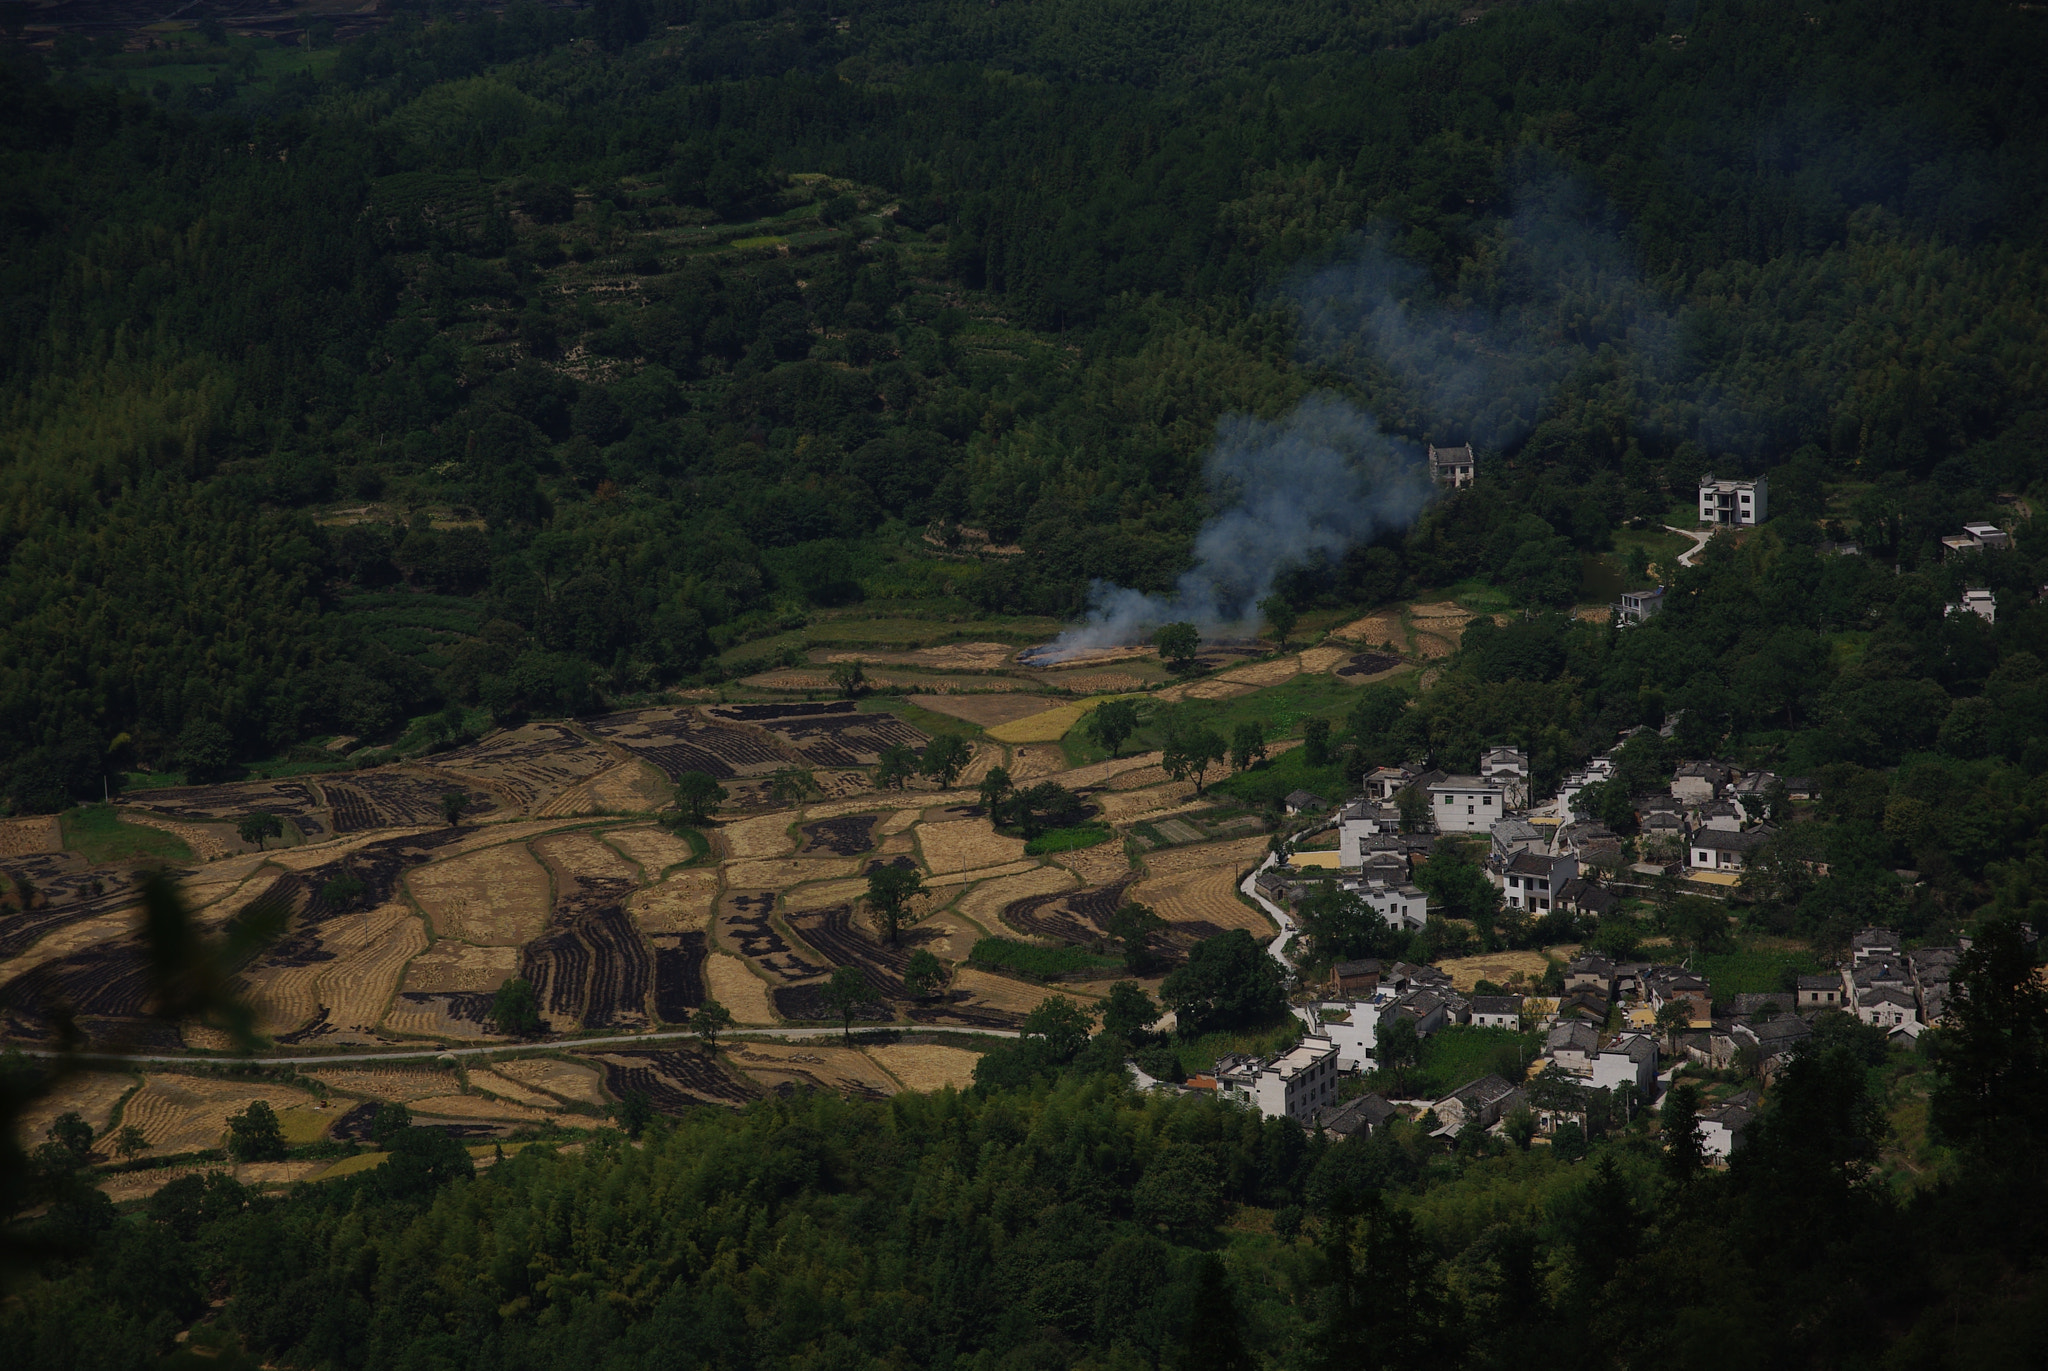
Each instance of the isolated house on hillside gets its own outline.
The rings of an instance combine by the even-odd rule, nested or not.
[[[1700,523],[1728,526],[1750,526],[1763,522],[1767,516],[1768,490],[1767,478],[1759,477],[1754,480],[1717,480],[1711,473],[1701,477],[1698,488]]]
[[[1612,607],[1617,624],[1628,626],[1640,623],[1660,612],[1664,605],[1665,591],[1663,587],[1650,587],[1645,589],[1623,592],[1618,603]]]
[[[1469,486],[1475,478],[1476,458],[1473,448],[1467,444],[1459,447],[1438,447],[1432,444],[1428,448],[1428,464],[1431,478],[1436,484],[1453,488]]]

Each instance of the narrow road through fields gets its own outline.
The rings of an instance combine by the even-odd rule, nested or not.
[[[74,1061],[153,1066],[243,1063],[260,1066],[313,1066],[488,1057],[536,1050],[571,1051],[609,1047],[628,1047],[695,1039],[698,1035],[690,1029],[573,1039],[545,1040],[455,1048],[424,1046],[317,1055],[286,1056],[162,1055],[102,1053],[61,1054],[45,1049],[27,1049],[26,1055],[48,1057],[67,1055]],[[841,1036],[842,1029],[823,1027],[732,1031],[722,1036],[731,1042],[770,1039],[804,1040]],[[941,1032],[1005,1038],[1019,1037],[1018,1031],[965,1027],[915,1025],[867,1029],[853,1037],[857,1046],[867,1033]]]
[[[1292,976],[1294,969],[1285,956],[1286,948],[1296,935],[1296,926],[1290,915],[1274,902],[1266,898],[1256,885],[1256,876],[1277,861],[1277,854],[1269,853],[1265,861],[1241,882],[1240,890],[1274,920],[1281,931],[1280,936],[1268,945],[1268,951],[1288,975]]]
[[[1692,540],[1694,545],[1690,550],[1679,555],[1677,559],[1678,565],[1688,567],[1694,565],[1697,558],[1712,536],[1712,532],[1704,533],[1683,529],[1668,524],[1663,527],[1669,531]]]

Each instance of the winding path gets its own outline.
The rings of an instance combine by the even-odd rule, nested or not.
[[[1281,931],[1280,936],[1267,945],[1269,952],[1287,974],[1293,975],[1294,969],[1285,956],[1286,949],[1298,932],[1295,923],[1287,912],[1274,902],[1266,898],[1256,885],[1257,875],[1277,862],[1277,854],[1269,852],[1264,862],[1245,878],[1239,889],[1274,920]]]
[[[1692,540],[1694,545],[1690,550],[1679,555],[1677,559],[1678,566],[1692,567],[1712,536],[1712,532],[1703,533],[1679,528],[1668,524],[1663,526],[1666,530]]]

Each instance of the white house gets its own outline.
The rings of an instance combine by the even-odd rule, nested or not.
[[[1857,1018],[1864,1024],[1893,1029],[1918,1022],[1918,1007],[1912,994],[1902,989],[1884,988],[1865,992],[1859,996],[1856,1008]]]
[[[1704,1154],[1713,1162],[1725,1164],[1733,1153],[1743,1144],[1747,1130],[1756,1118],[1753,1107],[1755,1097],[1752,1092],[1744,1092],[1743,1096],[1697,1116],[1698,1134]]]
[[[1560,784],[1553,811],[1559,819],[1569,822],[1573,813],[1573,803],[1578,792],[1588,785],[1604,782],[1612,778],[1615,765],[1611,757],[1602,756],[1591,759],[1584,768],[1567,775]]]
[[[1591,1084],[1594,1089],[1627,1087],[1647,1094],[1653,1090],[1657,1074],[1658,1052],[1653,1038],[1640,1034],[1623,1034],[1591,1057]]]
[[[1960,553],[1975,553],[1991,548],[2005,548],[2011,546],[2010,535],[1994,524],[1978,522],[1965,524],[1963,534],[1942,537],[1944,559]]]
[[[1398,793],[1414,782],[1422,771],[1420,765],[1410,765],[1379,767],[1364,778],[1364,790],[1371,799],[1383,803],[1393,801]]]
[[[1307,1037],[1283,1055],[1267,1060],[1229,1055],[1218,1060],[1216,1075],[1219,1096],[1256,1107],[1263,1116],[1292,1118],[1306,1125],[1316,1110],[1336,1102],[1339,1051],[1336,1044],[1326,1037]]]
[[[1996,607],[1993,592],[1984,588],[1964,589],[1961,601],[1947,606],[1945,613],[1950,616],[1966,613],[1974,613],[1989,623],[1995,623]]]
[[[1471,1025],[1477,1027],[1519,1029],[1524,997],[1517,995],[1475,995],[1471,1002]]]
[[[1470,485],[1474,479],[1476,464],[1475,453],[1470,445],[1439,448],[1432,444],[1428,446],[1428,464],[1431,477],[1435,483],[1456,488]]]
[[[1675,768],[1670,790],[1673,798],[1689,804],[1704,804],[1716,798],[1721,787],[1729,781],[1728,769],[1711,762],[1690,761],[1681,763]]]
[[[1740,526],[1756,525],[1767,517],[1768,486],[1766,477],[1749,480],[1717,480],[1712,474],[1702,475],[1698,484],[1700,523]]]
[[[1392,991],[1377,992],[1370,998],[1322,1000],[1311,1005],[1306,1017],[1314,1034],[1335,1044],[1338,1052],[1339,1070],[1359,1071],[1373,1068],[1377,1034],[1381,1013],[1396,998]]]
[[[1345,881],[1345,888],[1354,892],[1369,903],[1392,927],[1419,931],[1427,924],[1427,895],[1417,887],[1405,884],[1396,886],[1385,882],[1368,880],[1355,883]]]
[[[1477,776],[1446,776],[1427,787],[1430,811],[1439,832],[1484,833],[1506,812],[1505,794],[1496,784]]]
[[[1511,808],[1523,808],[1528,804],[1529,761],[1526,752],[1518,748],[1496,747],[1487,750],[1480,759],[1479,774],[1481,779],[1489,781],[1500,787],[1506,797],[1506,804]]]
[[[1797,1009],[1802,1012],[1827,1008],[1841,1008],[1844,1001],[1844,991],[1840,978],[1833,975],[1799,975],[1795,992]]]
[[[1694,832],[1688,842],[1689,866],[1695,871],[1740,871],[1745,867],[1751,855],[1770,834],[1768,830],[1756,829],[1743,832],[1729,832],[1713,829],[1703,828]]]
[[[1503,886],[1506,903],[1515,908],[1537,911],[1549,911],[1557,905],[1565,885],[1579,873],[1579,862],[1572,856],[1552,856],[1523,851],[1502,866],[1497,882]]]
[[[1582,1020],[1573,1019],[1559,1023],[1549,1033],[1545,1042],[1545,1053],[1561,1069],[1575,1075],[1586,1076],[1591,1074],[1593,1057],[1598,1047],[1598,1033],[1594,1026]]]
[[[1664,605],[1665,590],[1661,587],[1651,587],[1647,589],[1623,592],[1620,600],[1613,608],[1616,622],[1624,626],[1640,623],[1660,612]]]

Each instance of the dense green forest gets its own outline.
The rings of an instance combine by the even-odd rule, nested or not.
[[[1407,534],[1294,569],[1294,599],[1370,600],[1479,573],[1540,603],[1564,558],[1686,501],[1697,473],[1796,468],[1784,509],[1915,567],[1950,523],[2029,487],[2042,434],[2040,18],[2005,4],[1554,3],[1499,7],[1463,26],[1451,5],[699,5],[616,0],[587,10],[404,8],[376,34],[303,62],[236,57],[202,70],[78,53],[11,56],[5,69],[0,348],[0,788],[15,807],[54,807],[140,764],[199,771],[340,731],[374,738],[451,700],[498,713],[573,710],[717,673],[716,652],[823,605],[914,602],[935,613],[1076,613],[1094,577],[1149,590],[1172,584],[1212,503],[1201,460],[1222,415],[1277,417],[1315,388],[1338,390],[1408,439],[1479,442],[1490,479]],[[936,557],[923,534],[966,527],[1023,548],[1015,558]]]
[[[381,1368],[774,1367],[1166,1368],[1516,1366],[1557,1359],[1594,1367],[2032,1366],[2043,1320],[2043,1088],[2048,1085],[2048,1002],[2016,923],[1995,922],[1966,962],[1931,1104],[1940,1146],[1901,1168],[1892,1123],[1927,1094],[1905,1098],[1913,1063],[1843,1015],[1782,1070],[1749,1141],[1726,1171],[1702,1169],[1698,1148],[1661,1145],[1689,1124],[1690,1087],[1672,1091],[1657,1133],[1647,1109],[1530,1149],[1470,1129],[1449,1149],[1412,1123],[1335,1143],[1204,1095],[1139,1096],[1122,1077],[1125,1040],[1050,1032],[995,1049],[971,1090],[857,1103],[818,1092],[653,1121],[637,1142],[605,1129],[573,1152],[533,1143],[476,1175],[468,1152],[436,1130],[379,1120],[385,1165],[278,1197],[258,1195],[222,1172],[178,1178],[123,1218],[53,1140],[37,1154],[43,1265],[0,1305],[0,1327],[19,1367],[160,1366],[175,1333],[192,1331],[175,1364]]]

